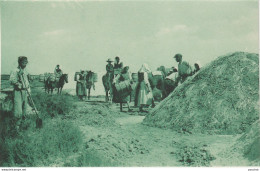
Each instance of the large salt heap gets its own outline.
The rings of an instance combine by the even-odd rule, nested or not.
[[[239,52],[220,57],[203,68],[195,75],[186,80],[183,84],[179,86],[164,100],[151,111],[144,119],[143,123],[150,126],[154,126],[164,128],[172,128],[178,130],[190,132],[202,132],[222,134],[227,134],[242,133],[255,121],[259,119],[258,107],[259,97],[259,64],[258,54]]]

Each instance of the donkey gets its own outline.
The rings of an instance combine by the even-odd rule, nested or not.
[[[58,90],[57,94],[61,94],[62,89],[65,83],[68,83],[68,74],[62,74],[58,81],[54,80],[53,82],[50,78],[50,75],[45,81],[45,93],[47,90],[48,94],[51,90],[51,94],[53,93],[53,89],[56,88],[58,88]]]
[[[86,88],[89,90],[87,92],[88,100],[90,100],[90,92],[92,87],[92,85],[94,90],[95,90],[94,77],[94,72],[90,71],[87,71],[86,80]]]
[[[103,75],[102,79],[103,85],[105,89],[106,95],[106,100],[105,98],[106,102],[110,101],[108,102],[112,103],[113,95],[112,85],[113,79],[112,80],[113,76],[113,74],[112,76],[109,72],[108,74]],[[110,98],[109,96],[110,93]]]

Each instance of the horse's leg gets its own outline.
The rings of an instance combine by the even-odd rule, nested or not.
[[[163,78],[162,77],[161,82],[162,95],[162,99],[166,98],[167,96],[167,94],[165,86],[165,82]]]
[[[153,108],[157,105],[155,105],[154,97],[152,100],[152,106]]]
[[[110,97],[109,102],[112,103],[113,98],[113,94],[112,81],[109,82],[109,87]]]
[[[128,111],[129,112],[133,110],[130,108],[130,101],[127,101]]]
[[[108,101],[108,91],[106,89],[106,99],[105,99],[107,103]]]
[[[120,112],[124,111],[123,110],[123,106],[121,102],[120,104]]]
[[[110,97],[110,102],[112,105],[113,95],[114,94],[111,94]]]
[[[89,88],[88,91],[88,100],[90,100],[90,89],[92,88]]]

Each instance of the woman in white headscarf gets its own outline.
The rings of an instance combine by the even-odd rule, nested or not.
[[[143,107],[146,105],[150,105],[152,102],[153,98],[152,91],[148,78],[148,73],[152,72],[151,71],[148,66],[147,64],[143,64],[141,68],[138,72],[138,83],[136,91],[137,99],[136,97],[137,103],[138,107],[139,105],[139,110],[142,112],[144,112]]]
[[[87,94],[86,85],[86,75],[84,71],[85,70],[80,70],[80,72],[77,76],[76,81],[77,81],[76,88],[76,94],[79,98],[80,100],[84,100]]]

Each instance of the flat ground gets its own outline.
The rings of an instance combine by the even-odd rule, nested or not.
[[[179,160],[188,152],[181,151],[185,146],[194,147],[192,146],[201,147],[216,158],[207,164],[209,166],[244,166],[249,165],[249,161],[243,158],[241,154],[237,153],[230,155],[222,153],[232,146],[240,135],[222,135],[186,134],[168,129],[149,127],[142,124],[145,113],[139,113],[137,108],[133,108],[133,112],[120,112],[119,111],[119,104],[112,104],[104,103],[102,98],[93,98],[90,100],[76,102],[77,107],[73,113],[77,113],[77,117],[74,117],[73,122],[79,126],[85,137],[85,141],[88,142],[88,150],[93,152],[97,158],[103,161],[109,165],[128,166],[172,166],[195,165],[204,165],[202,157],[191,156],[195,163],[191,164]],[[98,115],[102,115],[103,119],[97,119]],[[98,164],[93,161],[93,165]],[[127,111],[127,107],[123,109]],[[98,109],[98,113],[94,111]],[[148,108],[147,111],[152,110]],[[94,115],[90,114],[94,112]]]

